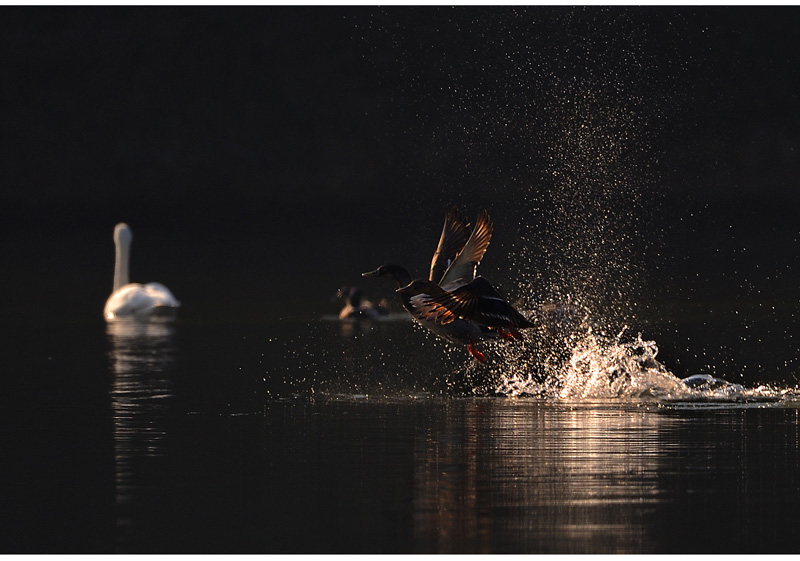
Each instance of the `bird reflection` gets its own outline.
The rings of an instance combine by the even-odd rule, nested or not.
[[[446,553],[492,549],[494,544],[513,544],[510,549],[540,553],[602,551],[625,553],[647,553],[655,504],[665,499],[657,477],[670,452],[673,418],[641,411],[582,409],[571,410],[509,403],[498,404],[474,403],[453,415],[449,413],[442,426],[428,427],[417,439],[414,488],[415,534],[425,550]]]
[[[173,392],[171,374],[174,361],[174,324],[163,319],[151,318],[146,320],[119,319],[107,322],[107,334],[110,345],[109,357],[114,378],[111,389],[111,398],[113,414],[115,451],[115,475],[118,547],[124,551],[132,541],[135,533],[133,507],[144,491],[154,486],[153,482],[147,480],[159,458],[165,456],[166,436],[166,420]]]

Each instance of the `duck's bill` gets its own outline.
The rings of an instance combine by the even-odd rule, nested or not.
[[[362,277],[373,277],[380,276],[379,274],[379,270],[377,269],[375,270],[362,273]]]

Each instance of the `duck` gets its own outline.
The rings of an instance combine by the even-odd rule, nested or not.
[[[446,290],[429,280],[417,279],[406,286],[399,288],[397,292],[407,295],[420,318],[447,325],[459,318],[471,321],[483,326],[498,329],[516,339],[522,337],[518,330],[538,326],[526,318],[502,297],[494,287],[483,276],[476,276],[473,280],[450,291]]]
[[[104,309],[104,317],[108,320],[122,318],[173,317],[180,303],[167,287],[160,283],[154,282],[146,284],[129,283],[129,271],[130,249],[133,237],[131,228],[125,223],[121,222],[116,225],[114,231],[114,238],[116,253],[115,260],[114,281],[112,293],[107,300]]]
[[[376,319],[388,315],[389,311],[387,303],[382,301],[376,304],[364,298],[362,289],[358,287],[344,286],[339,289],[334,298],[345,300],[345,304],[339,313],[339,320],[356,319]]]
[[[509,340],[521,338],[520,329],[534,326],[505,301],[483,277],[476,277],[477,268],[487,249],[493,233],[493,224],[485,210],[480,212],[470,234],[470,224],[457,207],[452,207],[447,212],[437,248],[432,259],[428,279],[413,279],[406,268],[392,264],[383,265],[372,271],[361,273],[365,277],[384,277],[395,282],[404,308],[417,322],[438,336],[454,344],[463,345],[474,359],[483,364],[487,356],[476,348],[480,342],[501,338]]]

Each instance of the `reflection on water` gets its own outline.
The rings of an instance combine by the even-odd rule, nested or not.
[[[79,333],[62,347],[102,360],[111,369],[111,384],[101,375],[90,380],[103,388],[96,415],[76,417],[73,410],[40,408],[26,417],[11,416],[5,430],[28,430],[9,446],[6,519],[15,535],[21,551],[113,551],[139,553],[419,553],[448,552],[575,553],[795,553],[800,550],[800,469],[800,417],[797,400],[727,399],[673,400],[627,395],[614,397],[496,396],[449,391],[443,378],[460,376],[473,360],[459,349],[453,352],[410,324],[377,323],[370,332],[350,338],[340,337],[336,325],[280,325],[273,332],[240,325],[114,323],[102,331]],[[41,369],[32,390],[58,381],[58,398],[101,361],[68,363],[56,353],[52,372]],[[283,382],[308,374],[313,393]],[[710,380],[696,378],[697,392]],[[80,346],[82,340],[97,341],[96,346]]]
[[[193,417],[198,439],[211,449],[200,464],[195,497],[222,473],[228,482],[213,504],[197,501],[216,512],[236,513],[236,519],[224,522],[226,530],[236,536],[236,542],[226,542],[226,552],[357,553],[582,553],[791,552],[800,547],[795,530],[800,518],[794,505],[800,498],[798,411],[777,405],[710,408],[695,404],[641,406],[610,401],[567,405],[530,398],[435,398],[411,395],[404,399],[373,399],[360,396],[331,396],[313,401],[280,400],[268,403],[263,416],[242,416],[227,424],[227,432],[208,439],[214,419]],[[200,547],[211,527],[184,537]]]
[[[444,418],[445,426],[428,427],[415,447],[414,532],[425,550],[440,552],[501,551],[552,552],[625,552],[652,551],[652,517],[658,503],[664,499],[658,476],[670,446],[662,435],[681,420],[643,410],[553,408],[542,403],[535,406],[481,401],[467,403],[462,416]]]
[[[153,459],[164,456],[166,441],[166,422],[173,390],[170,376],[174,361],[173,335],[175,326],[169,321],[156,319],[138,320],[121,319],[107,322],[107,334],[110,344],[110,364],[113,377],[111,392],[114,432],[116,505],[117,511],[118,547],[124,551],[136,530],[134,512],[138,495],[149,485],[148,471],[153,469]]]
[[[334,315],[324,315],[320,317],[321,321],[328,323],[332,323],[338,326],[338,333],[340,337],[347,338],[351,338],[368,334],[376,328],[394,323],[408,324],[412,323],[411,317],[406,312],[398,313],[392,312],[377,318],[359,317],[346,318],[342,319]]]

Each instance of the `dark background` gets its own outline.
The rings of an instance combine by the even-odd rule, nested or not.
[[[235,322],[312,321],[339,308],[328,300],[340,284],[361,283],[360,273],[388,261],[403,264],[419,277],[426,273],[446,207],[457,203],[471,218],[486,207],[495,221],[495,236],[480,270],[513,301],[530,309],[539,301],[569,298],[603,318],[611,330],[626,324],[659,341],[664,362],[681,375],[716,368],[722,375],[794,381],[799,153],[797,7],[172,7],[28,7],[0,9],[2,149],[0,153],[0,253],[4,257],[5,326],[101,322],[102,306],[112,287],[114,223],[125,220],[133,228],[132,281],[166,283],[181,301],[184,321]],[[388,284],[363,285],[370,295],[392,296]]]
[[[796,552],[797,444],[796,399],[772,408],[763,403],[627,404],[556,403],[490,398],[498,375],[537,371],[519,357],[534,346],[489,346],[486,366],[407,323],[383,322],[345,338],[336,322],[320,320],[340,307],[329,299],[339,285],[359,282],[370,295],[394,298],[389,284],[359,274],[389,261],[425,275],[446,207],[457,204],[472,218],[485,207],[495,221],[494,236],[480,271],[526,313],[543,301],[568,300],[610,338],[628,325],[627,337],[657,341],[662,363],[678,377],[704,372],[749,386],[797,387],[798,121],[798,7],[0,7],[0,256],[2,260],[0,435],[0,548],[7,552],[434,551],[437,544],[415,533],[416,525],[444,528],[449,549],[613,551],[620,532],[603,530],[616,520],[633,533],[631,551]],[[183,303],[178,321],[164,336],[117,336],[101,315],[113,279],[113,226],[126,220],[133,228],[132,281],[163,281]],[[498,531],[493,537],[474,531],[476,516]],[[573,539],[582,526],[602,540]]]

